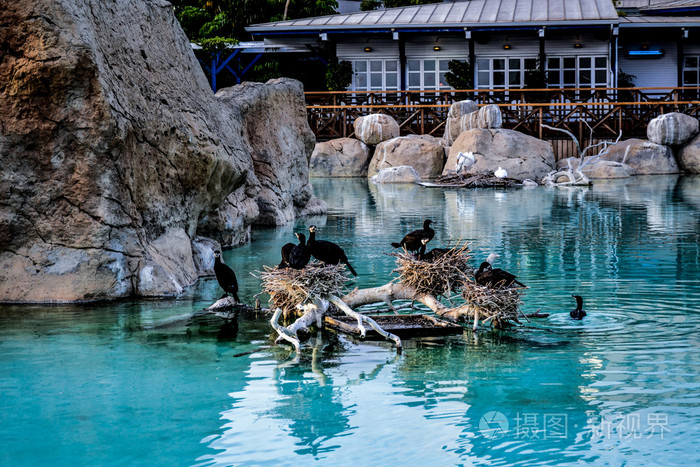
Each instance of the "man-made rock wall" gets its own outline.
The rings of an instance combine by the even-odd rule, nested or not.
[[[69,301],[176,294],[196,280],[198,274],[191,249],[200,221],[212,213],[238,188],[244,225],[254,217],[249,197],[274,185],[266,171],[256,177],[250,152],[265,145],[250,144],[249,121],[239,115],[244,109],[257,107],[244,101],[235,112],[232,105],[221,105],[214,97],[168,2],[161,0],[30,0],[5,3],[0,12],[0,164],[0,301]],[[276,185],[290,192],[289,198],[299,212],[311,196],[304,179],[298,187],[287,183],[290,173],[281,173]],[[289,212],[288,199],[282,195],[283,202],[262,212]],[[281,135],[270,127],[260,138],[268,143]],[[313,145],[305,135],[303,145],[310,152]],[[284,161],[282,167],[298,166],[298,162]],[[257,95],[261,102],[272,97]]]

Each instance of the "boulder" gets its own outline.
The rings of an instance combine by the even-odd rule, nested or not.
[[[631,139],[619,143],[610,147],[610,151],[602,156],[601,159],[617,162],[623,162],[631,168],[633,174],[639,175],[662,174],[670,174],[679,172],[679,168],[672,151],[669,147],[640,139]]]
[[[324,203],[313,198],[313,190],[309,180],[309,161],[316,142],[315,137],[308,124],[303,87],[299,81],[288,79],[274,79],[266,83],[248,82],[218,91],[216,97],[229,113],[234,120],[242,122],[244,130],[242,137],[252,158],[255,176],[259,182],[259,190],[253,195],[258,204],[259,214],[254,223],[258,225],[282,225],[290,222],[299,216],[310,201],[325,212]],[[248,185],[255,185],[251,177]]]
[[[456,165],[458,153],[473,152],[475,159],[475,163],[465,170],[465,174],[492,173],[500,167],[506,170],[509,178],[521,180],[529,179],[540,180],[548,173],[554,169],[555,159],[552,148],[550,143],[538,139],[513,130],[499,129],[471,129],[462,133],[452,145],[442,174],[448,174]]]
[[[492,104],[487,105],[479,109],[473,101],[468,100],[466,101],[460,101],[452,105],[448,113],[443,140],[444,146],[451,146],[461,133],[468,130],[477,128],[488,129],[494,129],[501,128],[502,124],[502,116],[499,106]]]
[[[673,146],[682,145],[698,133],[699,129],[699,123],[697,118],[677,112],[671,112],[673,113],[663,114],[651,120],[648,125],[647,130],[647,136],[650,141],[657,144]]]
[[[700,135],[697,135],[689,141],[678,153],[678,163],[683,170],[690,173],[700,173]]]
[[[382,169],[375,175],[371,177],[371,180],[376,183],[414,183],[421,180],[421,179],[412,166],[398,166],[396,167],[390,167]]]
[[[384,114],[371,114],[366,116],[357,118],[354,123],[355,136],[364,143],[370,145],[375,145],[400,135],[400,129],[398,124],[394,118]]]
[[[591,157],[586,157],[587,162],[581,171],[590,179],[610,179],[627,178],[635,174],[633,169],[627,165],[612,161],[598,158],[591,162]],[[560,170],[566,170],[570,162],[572,170],[578,169],[580,161],[579,157],[571,157],[573,158],[563,159],[557,162],[557,168]]]
[[[206,237],[196,236],[192,241],[192,254],[195,267],[199,276],[210,276],[214,275],[214,264],[215,260],[214,255],[214,251],[221,251],[221,245],[216,241]]]
[[[380,143],[376,148],[368,169],[368,177],[372,177],[384,168],[407,165],[413,167],[418,175],[423,179],[435,178],[441,174],[444,164],[444,150],[437,139],[428,135],[412,135],[403,137],[399,137]]]
[[[0,162],[3,168],[0,187],[0,302],[57,302],[99,300],[123,297],[176,295],[197,279],[199,273],[192,247],[202,220],[215,214],[233,192],[242,233],[261,213],[282,212],[275,221],[289,220],[288,212],[304,212],[308,205],[315,205],[303,168],[313,147],[313,137],[297,123],[306,119],[301,85],[290,80],[263,85],[266,89],[246,86],[235,103],[214,96],[187,39],[174,16],[171,3],[163,0],[118,0],[110,1],[30,0],[5,4],[1,10],[0,58]],[[268,191],[278,195],[261,208],[255,199]],[[277,125],[259,122],[272,114]],[[290,173],[301,179],[289,182]],[[269,161],[274,170],[264,167]]]
[[[333,140],[317,143],[311,157],[310,161],[309,172],[311,176],[318,177],[363,177],[367,175],[367,170],[370,160],[370,150],[368,146],[359,140],[352,138],[339,138]]]

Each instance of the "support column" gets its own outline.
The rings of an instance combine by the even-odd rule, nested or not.
[[[399,64],[400,72],[400,90],[407,90],[406,73],[406,62],[405,43],[405,39],[400,38],[398,42],[399,52],[399,58],[400,66]]]
[[[475,47],[474,40],[471,36],[471,32],[467,30],[467,38],[469,42],[468,44],[469,50],[469,59],[470,69],[472,76],[472,87],[475,88],[477,87],[477,83],[476,78],[477,77],[476,70],[476,66]]]

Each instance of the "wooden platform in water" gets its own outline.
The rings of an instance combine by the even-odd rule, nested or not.
[[[402,338],[440,336],[463,333],[463,327],[457,324],[442,320],[431,316],[419,314],[409,315],[395,315],[374,315],[370,317],[383,329]],[[356,319],[348,316],[325,316],[324,319],[327,326],[338,331],[357,336],[361,335]],[[364,325],[367,331],[365,339],[377,340],[385,339],[367,324]]]

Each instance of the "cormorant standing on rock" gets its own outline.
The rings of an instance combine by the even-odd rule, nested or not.
[[[293,246],[289,254],[289,258],[288,263],[290,267],[299,270],[304,268],[310,262],[311,252],[309,246],[307,245],[305,235],[302,233],[294,233],[299,240],[299,244]]]
[[[221,251],[215,251],[214,256],[215,257],[214,270],[217,281],[220,286],[225,292],[221,298],[227,297],[229,293],[232,294],[236,302],[240,304],[240,300],[237,294],[238,290],[238,286],[235,273],[231,268],[221,261]]]
[[[576,295],[572,295],[572,297],[576,299],[577,306],[575,310],[571,310],[570,313],[571,318],[578,320],[580,320],[587,315],[586,310],[583,310],[583,300],[581,296]]]
[[[425,248],[425,245],[435,236],[435,232],[429,225],[433,222],[429,219],[425,219],[423,226],[423,229],[410,232],[398,243],[392,242],[391,244],[394,248],[398,248],[402,247],[409,251],[418,252],[421,248]]]
[[[282,258],[280,264],[278,265],[278,269],[286,268],[289,267],[290,255],[292,250],[296,245],[293,243],[286,243],[281,249],[281,256]]]
[[[325,264],[336,265],[341,262],[346,265],[351,273],[355,276],[357,276],[356,272],[350,264],[346,255],[343,249],[333,242],[322,240],[316,240],[315,236],[317,228],[315,225],[309,227],[310,235],[308,245],[312,256]]]
[[[485,261],[480,264],[479,270],[475,274],[476,282],[481,285],[496,287],[509,287],[514,283],[523,287],[526,285],[516,280],[516,276],[499,268],[493,269],[490,263]]]

